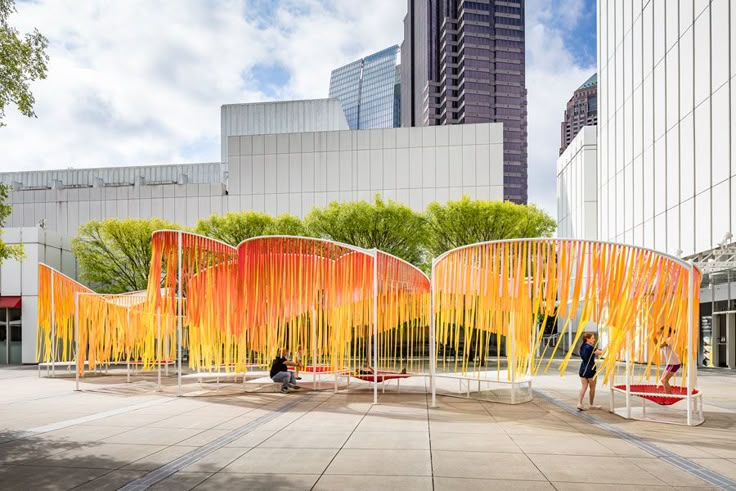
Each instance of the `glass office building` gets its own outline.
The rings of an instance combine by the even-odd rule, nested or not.
[[[330,82],[329,97],[339,99],[343,107],[350,129],[390,128],[399,126],[400,118],[400,101],[396,94],[401,94],[397,87],[398,81],[397,68],[399,53],[399,46],[393,46],[343,66],[332,71]]]

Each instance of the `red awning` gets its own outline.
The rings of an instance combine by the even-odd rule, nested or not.
[[[18,296],[0,296],[0,308],[21,308],[22,301],[22,297]]]

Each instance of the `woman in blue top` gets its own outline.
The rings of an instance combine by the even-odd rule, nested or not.
[[[589,390],[589,394],[590,408],[600,409],[600,406],[594,405],[595,392],[596,386],[596,370],[595,357],[601,355],[602,351],[594,347],[596,341],[594,333],[590,332],[583,333],[583,343],[580,349],[580,355],[582,359],[581,365],[579,370],[579,374],[581,382],[581,387],[579,395],[579,401],[577,407],[578,410],[584,410],[583,401],[586,390]]]

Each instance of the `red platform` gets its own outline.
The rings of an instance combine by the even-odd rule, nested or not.
[[[672,390],[671,394],[666,394],[663,386],[649,385],[645,385],[630,385],[629,387],[631,392],[637,394],[633,394],[661,405],[672,405],[678,402],[688,395],[686,387],[678,386],[672,386]],[[616,385],[615,388],[626,392],[626,384]],[[691,395],[696,395],[700,392],[696,389],[692,389]],[[674,396],[683,396],[681,397],[672,397]]]

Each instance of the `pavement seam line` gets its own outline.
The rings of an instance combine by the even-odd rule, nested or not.
[[[606,431],[668,463],[708,483],[727,490],[736,490],[736,481],[689,460],[669,450],[660,447],[636,435],[627,432],[580,411],[556,399],[541,391],[537,390],[536,392],[542,399],[587,422],[602,430]]]
[[[10,441],[31,437],[37,435],[59,430],[74,426],[99,420],[109,417],[128,413],[156,405],[171,402],[163,398],[149,401],[106,411],[101,412],[77,418],[66,420],[42,426],[29,429],[18,433],[16,437]]]
[[[368,414],[372,408],[372,405],[363,415],[362,417],[355,426],[341,446],[333,456],[318,477],[310,489],[310,491],[313,491],[319,482],[324,476],[326,471],[332,464],[338,455],[345,447],[347,443]],[[337,394],[332,394],[328,399],[323,402],[323,404],[327,402]]]
[[[316,394],[308,394],[289,402],[262,416],[220,437],[215,440],[172,461],[150,472],[141,478],[134,480],[119,489],[125,491],[139,491],[144,490],[170,476],[183,468],[196,462],[208,455],[256,429],[258,427],[284,414],[294,407],[313,398]]]

